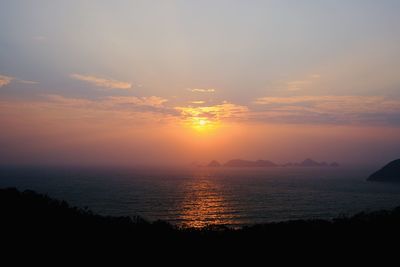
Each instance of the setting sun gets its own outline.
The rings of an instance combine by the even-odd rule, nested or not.
[[[353,239],[363,241],[368,249],[398,238],[400,215],[400,0],[298,0],[233,1],[225,0],[117,0],[113,1],[79,0],[0,0],[0,187],[1,227],[10,233],[10,241],[35,241],[51,234],[47,244],[66,245],[70,239],[89,247],[131,243],[133,252],[155,243],[164,251],[170,247],[179,259],[184,253],[181,248],[215,247],[217,254],[224,248],[245,251],[242,247],[266,239],[271,246],[289,255],[288,246],[296,251],[309,239],[315,244],[339,242],[356,246]],[[389,237],[389,241],[371,240],[370,236]]]
[[[191,127],[194,129],[198,131],[205,132],[214,129],[217,124],[217,121],[212,121],[206,118],[193,117],[191,123]]]
[[[207,121],[202,119],[200,120],[199,121],[199,125],[201,126],[205,126],[207,123]]]

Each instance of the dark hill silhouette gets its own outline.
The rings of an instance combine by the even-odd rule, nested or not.
[[[83,229],[86,227],[91,228],[102,227],[104,231],[109,227],[117,229],[132,230],[138,229],[143,230],[149,229],[153,230],[160,229],[163,231],[169,230],[176,232],[219,231],[246,232],[252,229],[264,229],[269,227],[274,228],[278,226],[288,226],[313,225],[330,226],[347,226],[368,224],[372,222],[375,223],[387,223],[388,226],[394,224],[398,227],[400,223],[400,207],[390,211],[381,211],[369,213],[360,213],[351,217],[341,217],[330,220],[302,220],[271,223],[245,227],[240,230],[235,230],[227,228],[223,226],[212,226],[201,229],[187,229],[175,227],[165,222],[157,221],[152,223],[138,217],[126,217],[104,216],[96,214],[86,208],[82,209],[75,207],[71,207],[67,202],[54,199],[44,195],[28,190],[21,192],[14,188],[8,188],[4,189],[0,189],[0,208],[2,216],[1,224],[7,224],[11,227],[18,225],[31,226],[42,228],[57,228],[61,229],[68,225],[67,229],[77,227]]]
[[[375,255],[379,249],[389,248],[400,236],[400,207],[389,211],[381,211],[369,213],[360,213],[351,217],[342,216],[331,220],[300,220],[270,223],[248,226],[238,229],[233,229],[222,226],[210,226],[200,229],[180,228],[162,221],[149,222],[140,218],[103,216],[95,214],[89,210],[71,207],[64,201],[59,201],[31,191],[21,192],[15,189],[0,189],[0,226],[2,230],[2,243],[9,247],[13,244],[17,253],[22,256],[27,251],[37,250],[38,255],[47,254],[56,251],[66,257],[74,257],[73,251],[77,249],[86,253],[90,250],[94,250],[93,259],[102,259],[101,252],[107,255],[111,252],[119,254],[122,250],[126,255],[139,257],[143,251],[156,258],[160,252],[167,253],[169,257],[174,255],[180,257],[186,253],[195,252],[196,256],[200,254],[205,257],[217,254],[225,257],[235,251],[235,253],[268,253],[269,258],[279,251],[284,254],[296,252],[304,254],[326,252],[337,257],[338,253],[349,251],[354,254],[353,248],[363,249],[363,255],[366,249],[373,249]]]
[[[389,163],[382,168],[371,175],[367,180],[372,181],[380,181],[385,182],[383,181],[392,182],[400,182],[400,158]]]

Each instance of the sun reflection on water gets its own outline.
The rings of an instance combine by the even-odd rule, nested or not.
[[[230,207],[230,203],[226,198],[222,185],[208,177],[207,174],[202,174],[189,180],[184,183],[183,188],[185,195],[181,204],[181,208],[182,212],[180,216],[183,226],[197,228],[204,227],[210,225],[233,225],[235,221],[235,215],[232,214],[232,207]]]

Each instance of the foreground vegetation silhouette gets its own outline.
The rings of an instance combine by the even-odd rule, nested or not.
[[[216,246],[224,245],[224,248],[238,244],[272,244],[276,246],[283,243],[287,245],[298,246],[311,241],[317,246],[324,244],[332,244],[336,241],[340,241],[342,246],[362,245],[371,244],[372,240],[379,240],[380,244],[388,239],[397,240],[399,236],[400,220],[400,207],[389,211],[380,211],[368,213],[360,213],[350,217],[343,216],[330,220],[303,220],[269,223],[244,227],[240,229],[232,229],[222,226],[211,226],[199,229],[181,228],[162,221],[149,222],[137,217],[121,217],[103,216],[95,214],[89,210],[69,206],[66,202],[53,199],[47,196],[30,191],[21,192],[14,188],[0,189],[0,203],[1,227],[6,235],[21,239],[25,242],[41,240],[45,239],[54,243],[66,240],[73,240],[79,244],[103,244],[106,240],[108,245],[117,243],[122,240],[143,246],[147,244],[156,244],[160,246],[167,246],[173,243],[190,244],[206,244]]]

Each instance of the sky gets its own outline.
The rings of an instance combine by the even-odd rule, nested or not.
[[[186,164],[216,159],[223,162],[232,158],[267,159],[282,163],[311,157],[321,161],[335,161],[352,164],[381,164],[400,157],[400,1],[394,0],[323,0],[246,0],[126,1],[79,0],[59,1],[0,0],[0,164],[118,164],[122,165],[151,164]]]

